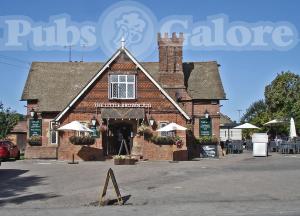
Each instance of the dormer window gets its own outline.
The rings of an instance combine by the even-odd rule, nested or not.
[[[109,90],[110,96],[109,94],[110,99],[135,99],[136,94],[136,90],[135,75],[110,75],[109,78]]]

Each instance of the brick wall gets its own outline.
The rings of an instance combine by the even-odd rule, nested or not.
[[[57,157],[57,148],[55,147],[36,146],[35,146],[27,146],[25,152],[25,158],[28,159],[56,159]]]

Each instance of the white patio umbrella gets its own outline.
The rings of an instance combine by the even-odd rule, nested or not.
[[[167,125],[157,130],[157,131],[161,132],[166,131],[164,132],[173,131],[178,131],[176,130],[183,131],[188,129],[184,127],[173,122],[171,123],[170,123]]]
[[[73,121],[59,128],[58,129],[58,130],[62,131],[66,130],[64,131],[73,131],[88,132],[93,132],[93,131],[84,125],[82,124],[78,121]]]
[[[252,124],[248,123],[244,123],[244,124],[234,127],[234,129],[258,129],[260,128]]]
[[[295,137],[297,137],[296,131],[295,122],[293,118],[291,118],[290,121],[290,138],[293,139]]]
[[[264,124],[265,126],[269,126],[271,131],[272,127],[272,125],[274,129],[276,134],[275,134],[277,138],[277,132],[276,127],[285,123],[286,123],[286,121],[275,119],[272,120]]]
[[[265,125],[273,125],[280,124],[284,123],[284,121],[276,119],[274,119],[264,124]]]

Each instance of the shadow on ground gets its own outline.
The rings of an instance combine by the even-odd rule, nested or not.
[[[105,206],[118,205],[118,200],[116,199],[108,199],[104,200],[104,201],[102,205]],[[125,195],[127,196],[122,196],[123,204],[124,205],[133,205],[130,203],[128,203],[129,198],[130,200],[131,195]],[[99,201],[94,201],[96,202],[92,202],[87,205],[88,206],[100,206],[99,203]]]
[[[42,193],[22,195],[29,187],[34,186],[41,185],[43,180],[46,178],[34,175],[30,176],[21,176],[29,171],[28,170],[10,169],[0,169],[0,207],[10,203],[17,204],[21,204],[28,201],[40,200],[52,198],[58,196],[54,194]]]

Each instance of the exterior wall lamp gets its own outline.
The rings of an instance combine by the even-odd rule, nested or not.
[[[91,120],[92,125],[95,126],[97,121],[96,117],[94,115],[93,118]]]
[[[209,113],[206,108],[204,115],[205,113],[205,118],[208,119],[209,117]]]
[[[152,115],[149,120],[150,126],[153,126],[155,121],[152,117]]]
[[[31,108],[30,112],[30,116],[33,118],[35,118],[36,114],[35,110],[32,108]]]

